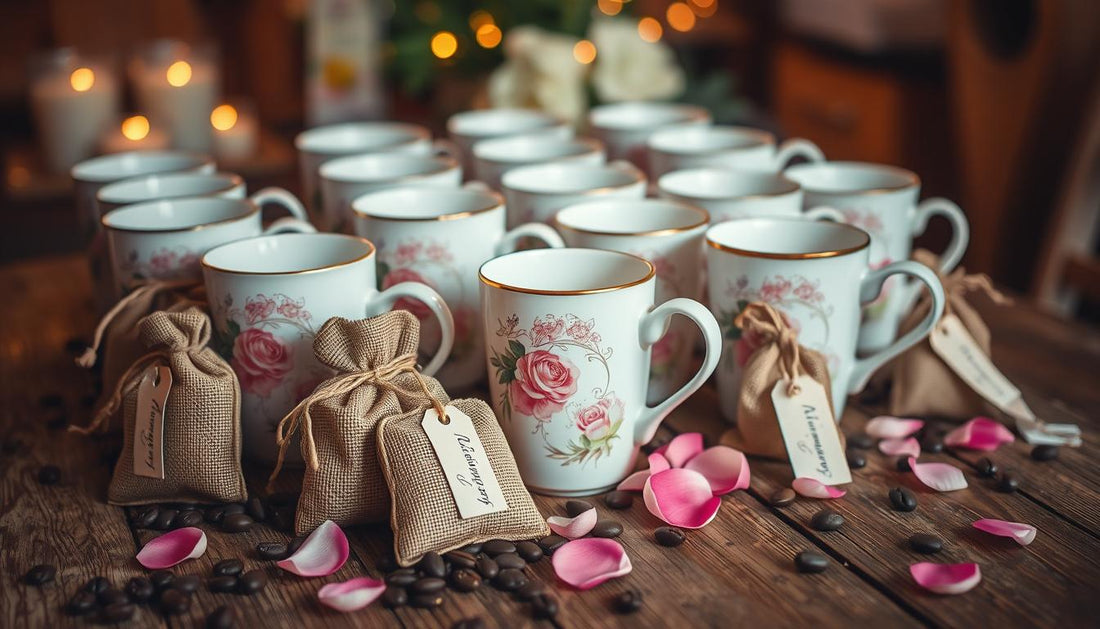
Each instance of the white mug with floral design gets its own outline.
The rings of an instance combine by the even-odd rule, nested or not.
[[[357,319],[386,312],[404,298],[423,302],[440,322],[442,333],[438,350],[422,370],[427,376],[435,373],[447,358],[453,342],[454,327],[450,311],[437,292],[418,282],[401,282],[381,292],[377,291],[375,246],[366,239],[350,235],[314,233],[270,235],[233,242],[208,251],[201,260],[215,331],[214,348],[229,362],[238,377],[242,393],[241,412],[245,455],[256,461],[273,462],[278,454],[274,431],[281,418],[332,373],[313,357],[313,339],[325,321],[334,316]],[[286,453],[300,462],[298,449],[291,446]]]
[[[480,273],[491,399],[526,485],[535,492],[563,496],[589,495],[611,489],[633,470],[640,447],[651,440],[662,420],[705,382],[718,364],[721,339],[716,319],[699,302],[678,297],[655,306],[656,279],[653,264],[639,257],[616,251],[568,248],[527,250],[498,257],[483,264]],[[664,334],[672,316],[682,314],[698,324],[706,343],[702,366],[685,385],[654,407],[646,405],[651,349]]]
[[[703,293],[702,276],[702,245],[709,218],[704,209],[673,201],[652,199],[636,200],[603,199],[570,206],[556,213],[554,223],[568,246],[619,251],[645,258],[654,265],[656,276],[656,300],[660,302],[679,297],[700,301]],[[681,316],[671,319],[668,331],[652,346],[650,375],[647,401],[653,403],[666,398],[689,379],[694,338],[691,322]]]
[[[943,313],[944,291],[934,272],[913,261],[900,261],[875,270],[870,263],[870,236],[860,229],[841,223],[772,218],[751,218],[725,222],[711,227],[706,234],[708,264],[708,294],[710,305],[723,330],[725,346],[717,374],[721,411],[727,419],[735,421],[742,370],[760,341],[743,335],[732,322],[749,303],[760,300],[776,308],[798,334],[798,343],[825,356],[829,369],[835,418],[839,422],[848,394],[861,391],[875,370],[928,335]],[[861,305],[876,299],[890,275],[910,276],[928,287],[934,303],[929,314],[917,327],[873,355],[856,359]]]
[[[601,142],[590,138],[562,137],[556,133],[542,132],[484,140],[479,142],[473,147],[474,163],[473,178],[499,191],[504,173],[521,166],[550,162],[566,161],[594,165],[603,165],[607,159]]]
[[[290,193],[280,189],[264,189],[247,199],[220,197],[196,197],[158,200],[124,206],[107,213],[101,220],[107,237],[117,297],[137,284],[150,280],[201,280],[200,258],[207,251],[222,244],[265,234],[284,232],[315,232],[314,227],[307,222],[304,208]],[[291,215],[274,221],[266,229],[262,226],[261,207],[263,203],[275,203],[286,209]]]
[[[716,125],[712,126],[691,125],[666,128],[651,134],[647,142],[648,156],[651,175],[656,178],[666,173],[680,170],[700,168],[718,168],[772,172],[780,171],[792,160],[799,157],[816,162],[826,160],[823,152],[811,141],[800,138],[788,139],[777,146],[775,135],[763,130],[746,127]]]
[[[620,160],[604,165],[595,165],[567,162],[548,163],[525,166],[513,169],[502,175],[502,186],[507,208],[509,227],[529,222],[550,222],[557,211],[565,207],[588,200],[606,197],[641,199],[645,197],[647,181],[644,174],[628,162]]]
[[[741,218],[758,217],[796,217],[803,216],[813,219],[841,220],[840,213],[824,206],[803,211],[803,192],[798,184],[780,174],[747,170],[728,170],[717,168],[694,168],[667,173],[658,179],[658,193],[661,197],[701,207],[710,214],[712,224]]]
[[[466,173],[474,173],[475,166],[473,149],[475,145],[483,140],[538,132],[562,138],[572,137],[573,129],[563,121],[545,112],[532,109],[512,108],[492,108],[461,112],[453,115],[449,118],[446,125],[448,136],[455,146],[457,154]]]
[[[804,192],[803,206],[828,205],[840,211],[844,221],[869,233],[872,239],[870,259],[873,268],[882,267],[894,261],[910,259],[913,238],[923,233],[933,216],[946,218],[952,229],[951,241],[940,258],[940,269],[944,274],[952,271],[962,259],[969,241],[969,226],[964,213],[957,205],[947,199],[935,198],[919,203],[920,181],[916,174],[904,169],[878,164],[855,162],[823,162],[791,166],[784,174],[800,183]],[[862,352],[877,351],[894,341],[901,320],[919,295],[921,285],[898,278],[887,284],[879,298],[865,307],[858,348]]]
[[[646,143],[651,134],[660,129],[672,126],[709,126],[713,121],[708,111],[700,107],[685,104],[662,102],[633,101],[603,105],[592,108],[587,116],[591,133],[605,145],[609,159],[617,160],[624,159],[633,163],[646,172],[650,172],[646,147]]]
[[[246,195],[246,186],[242,177],[232,173],[216,172],[214,173],[178,173],[158,174],[124,180],[109,184],[100,189],[96,196],[100,218],[120,207],[155,200],[186,197],[217,197],[243,199]]]
[[[401,282],[416,281],[432,287],[445,299],[454,317],[455,339],[450,356],[436,376],[446,389],[460,390],[479,384],[484,380],[484,354],[477,272],[481,264],[492,257],[513,251],[521,238],[531,237],[550,247],[561,247],[565,245],[555,231],[544,224],[530,223],[505,231],[504,199],[497,193],[469,184],[465,188],[403,187],[363,195],[353,201],[356,233],[369,239],[378,247],[377,271],[380,291]],[[396,305],[414,313],[421,321],[421,347],[436,347],[441,328],[429,317],[430,313],[420,302],[402,300]]]

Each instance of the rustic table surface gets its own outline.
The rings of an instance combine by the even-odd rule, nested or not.
[[[973,471],[980,454],[953,451],[923,457],[961,466],[971,486],[965,490],[942,494],[930,493],[876,450],[867,451],[868,466],[855,472],[846,497],[831,504],[848,522],[838,531],[822,533],[809,528],[808,520],[823,504],[804,498],[781,510],[768,505],[768,495],[792,481],[787,465],[753,459],[751,489],[727,495],[716,519],[677,548],[659,547],[652,538],[658,522],[638,499],[628,511],[611,511],[596,500],[600,515],[623,522],[622,542],[634,565],[633,573],[582,593],[553,584],[561,609],[554,624],[571,627],[629,624],[636,627],[678,626],[984,626],[1095,627],[1100,606],[1100,468],[1096,464],[1100,410],[1100,335],[1094,330],[1050,318],[1024,306],[981,307],[993,332],[995,361],[1023,391],[1036,412],[1048,420],[1076,422],[1086,431],[1083,448],[1063,448],[1058,459],[1043,463],[1030,460],[1028,446],[1019,440],[991,455],[1000,468],[1015,469],[1022,483],[1018,493],[1001,493]],[[105,494],[117,441],[82,437],[56,428],[57,410],[41,406],[42,395],[62,394],[68,421],[86,423],[89,375],[73,365],[68,340],[87,336],[94,325],[88,277],[80,258],[66,257],[0,267],[0,444],[0,627],[53,627],[91,624],[63,615],[64,602],[91,576],[105,575],[118,587],[145,571],[133,560],[136,550],[156,534],[129,526],[126,510],[106,505]],[[387,609],[378,604],[346,616],[319,605],[315,593],[322,583],[378,573],[378,561],[389,552],[391,537],[386,527],[350,529],[352,555],[345,567],[331,577],[308,580],[290,575],[254,555],[257,542],[288,539],[287,534],[262,524],[241,535],[224,533],[205,526],[210,542],[205,556],[174,568],[174,573],[208,576],[214,562],[235,556],[267,572],[271,582],[261,594],[251,597],[198,590],[188,615],[166,619],[151,607],[140,607],[133,621],[139,626],[200,627],[207,613],[224,604],[234,605],[242,626],[450,626],[461,619],[479,616],[490,626],[512,627],[551,623],[533,620],[529,606],[487,586],[472,594],[447,593],[444,604],[435,610]],[[909,576],[908,565],[929,559],[908,549],[906,539],[916,532],[935,533],[946,545],[933,561],[980,563],[984,581],[974,590],[960,596],[939,596],[920,590]],[[684,431],[702,431],[712,443],[723,429],[713,389],[705,388],[666,422],[659,439]],[[1026,522],[1039,528],[1037,539],[1026,547],[972,530],[972,521],[984,517]],[[881,410],[867,399],[851,403],[841,426],[850,435]],[[831,565],[822,574],[804,575],[794,570],[793,557],[805,549],[827,554]],[[890,510],[886,491],[899,484],[915,491],[921,504],[910,514]],[[40,588],[23,584],[20,576],[37,563],[53,563],[58,569],[56,581]],[[629,617],[613,613],[611,599],[628,588],[642,592],[645,604]],[[37,471],[47,463],[61,467],[61,482],[50,487],[37,483]],[[550,563],[546,559],[527,568],[546,583],[556,583]],[[562,513],[564,499],[536,497],[544,514]],[[260,492],[267,469],[249,470],[251,488]]]

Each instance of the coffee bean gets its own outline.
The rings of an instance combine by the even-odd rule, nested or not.
[[[103,624],[111,624],[123,622],[132,618],[135,612],[135,606],[129,603],[123,602],[119,602],[104,607],[98,616]]]
[[[174,588],[170,588],[163,591],[160,596],[160,606],[163,613],[167,615],[181,615],[187,612],[190,608],[191,600],[189,595],[181,591]]]
[[[590,533],[593,537],[608,538],[612,538],[617,537],[623,533],[623,525],[617,521],[611,520],[599,520]]]
[[[609,493],[604,497],[604,502],[609,508],[618,510],[630,508],[632,506],[634,498],[630,492],[616,490]]]
[[[85,615],[93,611],[96,607],[98,603],[96,595],[90,592],[82,591],[77,591],[68,601],[65,608],[65,613],[72,616],[80,616]]]
[[[1052,460],[1057,458],[1059,454],[1059,447],[1052,445],[1038,445],[1031,450],[1030,455],[1033,460],[1044,462]]]
[[[407,587],[411,585],[419,579],[415,570],[408,568],[396,571],[386,576],[385,580],[388,585],[399,587]]]
[[[173,522],[173,528],[196,527],[202,523],[203,517],[199,511],[195,510],[187,510],[179,513]]]
[[[549,594],[544,593],[536,596],[531,600],[532,612],[533,616],[538,619],[550,619],[556,616],[559,610],[559,606],[557,600]]]
[[[243,572],[243,562],[239,559],[232,558],[219,561],[213,566],[212,573],[215,576],[237,576]]]
[[[541,582],[531,580],[515,592],[515,596],[522,601],[530,601],[539,595],[545,593],[547,587]]]
[[[153,524],[152,528],[156,530],[167,530],[171,528],[178,514],[178,510],[167,508],[162,508]]]
[[[565,510],[569,517],[575,517],[595,507],[589,502],[584,500],[574,499],[572,500],[568,500],[565,504]]]
[[[802,573],[820,573],[827,569],[829,565],[829,561],[827,557],[819,553],[812,551],[801,551],[795,558],[795,565],[797,570]]]
[[[775,507],[784,507],[794,502],[798,494],[788,487],[785,487],[772,493],[769,499],[770,504]]]
[[[263,560],[273,561],[285,559],[288,555],[287,550],[287,545],[283,543],[270,541],[257,544],[256,549],[256,553],[259,558]]]
[[[658,544],[667,547],[675,547],[680,545],[686,540],[686,534],[684,530],[675,527],[663,526],[657,528],[653,534]]]
[[[499,566],[494,559],[483,557],[477,560],[475,568],[479,575],[484,579],[492,579],[498,575],[500,570]]]
[[[114,604],[127,604],[131,602],[129,596],[125,593],[119,590],[112,588],[100,592],[97,596],[97,600],[100,605],[105,607]]]
[[[56,567],[49,564],[38,564],[28,570],[23,579],[26,584],[35,586],[39,586],[53,581],[56,575]]]
[[[225,505],[216,505],[206,509],[204,512],[204,518],[206,522],[213,524],[220,524],[225,514]]]
[[[81,591],[89,592],[96,595],[112,587],[110,582],[106,577],[98,576],[90,579],[83,584],[81,588]]]
[[[861,469],[865,467],[867,463],[867,459],[863,454],[849,450],[846,453],[846,457],[847,463],[850,469]]]
[[[264,522],[267,518],[267,511],[263,502],[259,497],[253,497],[248,502],[246,508],[246,513],[256,522]]]
[[[626,590],[616,596],[613,600],[613,606],[616,612],[623,614],[628,614],[636,612],[641,608],[643,601],[642,594],[636,590]]]
[[[911,468],[909,464],[908,457],[901,457],[896,460],[895,466],[897,471],[906,472],[911,471]]]
[[[136,511],[132,521],[136,528],[147,529],[151,528],[159,515],[159,508],[155,506],[149,506]]]
[[[37,479],[40,484],[50,486],[57,484],[61,478],[61,471],[59,467],[55,465],[45,465],[40,467],[37,473]]]
[[[516,551],[515,545],[509,541],[501,539],[493,539],[483,544],[482,552],[488,555],[493,556],[505,553],[512,553]]]
[[[857,433],[852,435],[848,435],[846,439],[848,448],[864,449],[864,450],[872,448],[874,444],[873,439],[865,433]]]
[[[207,581],[208,588],[211,592],[222,593],[231,593],[237,591],[239,579],[236,575],[223,575],[213,577]]]
[[[474,617],[472,618],[468,618],[462,619],[454,623],[451,627],[451,629],[486,629],[486,623],[481,617]]]
[[[944,448],[944,445],[941,440],[927,437],[926,437],[919,442],[923,453],[928,453],[935,454],[943,452]]]
[[[247,514],[239,513],[225,515],[221,523],[221,529],[226,532],[231,533],[238,533],[245,532],[251,529],[255,521]]]
[[[998,469],[995,463],[987,457],[982,457],[976,464],[978,475],[985,478],[992,478],[996,476]]]
[[[151,600],[155,597],[156,590],[150,579],[143,577],[134,577],[129,580],[126,586],[125,590],[130,600],[136,603],[143,603]]]
[[[400,567],[391,555],[385,555],[376,560],[376,567],[380,572],[387,573],[396,570]]]
[[[408,596],[407,592],[404,588],[390,586],[385,589],[382,595],[382,602],[384,606],[391,609],[403,606],[408,603]]]
[[[1005,472],[1001,473],[996,486],[997,490],[1004,493],[1012,493],[1018,490],[1019,486],[1019,481],[1015,475],[1011,472],[1006,470]]]
[[[236,625],[236,613],[234,608],[223,605],[216,609],[207,616],[205,624],[205,629],[230,629]]]
[[[182,576],[178,576],[173,580],[172,589],[176,589],[188,595],[192,594],[198,590],[201,584],[201,578],[197,575],[184,575]]]
[[[461,550],[447,552],[444,556],[444,560],[448,563],[457,568],[473,568],[476,564],[477,559],[475,555]]]
[[[909,537],[908,541],[911,549],[919,553],[928,554],[933,554],[939,552],[943,547],[943,543],[941,539],[931,534],[922,534],[918,533]]]
[[[150,573],[149,578],[154,587],[158,592],[169,588],[175,577],[172,573],[166,570],[158,570]]]
[[[516,543],[517,554],[529,563],[535,563],[542,559],[544,555],[543,549],[537,544],[531,541],[523,541]]]
[[[902,487],[895,487],[889,491],[888,496],[891,505],[894,510],[902,512],[910,512],[916,509],[917,505],[917,499],[913,492],[906,488]]]
[[[242,514],[246,512],[245,504],[237,503],[227,503],[221,507],[223,512],[223,516],[227,516],[237,514]]]
[[[482,552],[483,544],[479,543],[474,543],[463,547],[460,550],[471,554],[476,556]]]
[[[521,570],[526,567],[526,563],[517,553],[504,553],[493,558],[501,569],[516,569]]]
[[[421,558],[416,567],[424,576],[440,578],[445,577],[447,572],[445,563],[440,555],[434,551],[430,551]]]
[[[432,593],[428,594],[422,594],[412,595],[409,599],[409,604],[414,607],[427,609],[437,607],[441,605],[443,601],[443,596],[439,593]]]
[[[492,584],[498,589],[508,592],[513,592],[524,586],[528,581],[524,573],[517,569],[502,569],[492,581]]]
[[[550,555],[556,550],[566,543],[568,540],[563,537],[556,535],[550,535],[539,540],[537,543],[543,550],[545,554]]]
[[[415,594],[429,594],[441,591],[446,587],[446,582],[444,579],[435,577],[424,577],[416,581],[408,588],[410,593]]]
[[[267,586],[268,578],[264,570],[255,569],[244,573],[239,577],[238,586],[238,592],[245,595],[252,595],[261,591]]]
[[[463,568],[457,568],[450,574],[450,584],[453,589],[462,592],[470,592],[479,588],[481,584],[481,578],[478,573],[471,569]]]
[[[826,508],[819,511],[811,518],[810,525],[816,530],[825,532],[837,530],[843,525],[845,521],[842,515],[834,510]]]

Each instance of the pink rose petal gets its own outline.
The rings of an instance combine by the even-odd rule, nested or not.
[[[655,452],[649,455],[648,459],[649,467],[649,474],[654,474],[669,469],[673,466],[663,454]]]
[[[967,488],[968,484],[961,470],[949,464],[943,463],[928,463],[918,464],[915,457],[909,457],[909,464],[912,471],[923,484],[937,491],[944,492]]]
[[[383,581],[365,577],[357,577],[341,583],[331,583],[320,588],[317,595],[320,602],[329,607],[345,613],[359,610],[374,602],[385,591],[386,586]]]
[[[1008,444],[1014,442],[1015,438],[1011,431],[1005,426],[999,422],[986,417],[976,417],[948,433],[944,438],[944,444],[948,446],[983,451],[994,451],[1003,444]]]
[[[649,478],[650,474],[649,470],[642,470],[633,473],[619,483],[616,489],[620,491],[640,491],[644,488],[645,481]]]
[[[683,433],[672,439],[669,443],[655,451],[656,454],[662,454],[674,468],[683,467],[689,460],[703,451],[703,437],[701,433]]]
[[[922,428],[924,424],[923,420],[898,418],[889,416],[878,416],[869,421],[865,427],[865,433],[874,438],[887,438],[891,439],[908,437]]]
[[[572,518],[560,516],[552,516],[547,518],[547,522],[551,530],[556,534],[569,539],[574,539],[582,537],[590,532],[597,522],[597,513],[595,508],[591,508],[583,512]]]
[[[910,572],[914,580],[922,587],[938,594],[961,594],[973,589],[981,580],[981,574],[980,567],[975,563],[953,564],[938,564],[925,562],[910,565]]]
[[[742,452],[726,446],[715,446],[705,450],[688,461],[684,468],[698,472],[707,479],[714,495],[722,495],[738,489],[744,489],[749,486],[750,474],[749,466],[745,456]]]
[[[299,549],[291,556],[277,562],[278,566],[292,573],[305,577],[327,576],[339,570],[348,559],[350,552],[348,540],[340,527],[331,520],[326,520],[311,533]]]
[[[196,527],[185,527],[164,534],[151,540],[137,553],[136,558],[141,565],[148,569],[154,570],[163,569],[174,566],[186,560],[202,556],[207,548],[207,538],[204,532]]]
[[[584,538],[568,542],[556,550],[552,556],[552,564],[555,572],[559,579],[580,590],[586,590],[596,586],[610,579],[628,574],[632,569],[631,563],[622,546],[616,540],[601,538]]]
[[[833,499],[843,497],[847,492],[832,486],[826,485],[813,478],[805,477],[801,477],[795,479],[790,486],[799,494],[806,497],[821,499]]]
[[[994,519],[979,519],[971,525],[975,528],[994,535],[1011,538],[1022,546],[1026,546],[1034,540],[1038,530],[1033,526],[1027,524]]]
[[[674,468],[650,476],[643,490],[645,504],[651,513],[666,523],[676,526],[693,529],[702,527],[711,521],[716,515],[721,503],[721,498],[714,495],[709,481],[700,473],[690,469]]]
[[[878,443],[879,450],[884,454],[891,456],[899,456],[903,455],[913,457],[919,457],[921,450],[920,443],[914,438],[910,437],[903,439],[884,439]]]

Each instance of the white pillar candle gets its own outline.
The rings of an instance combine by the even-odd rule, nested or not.
[[[210,114],[210,123],[213,129],[214,153],[218,161],[237,162],[245,161],[253,156],[256,149],[258,133],[258,123],[255,117],[247,110],[239,109],[229,104],[223,104],[215,108]]]
[[[146,113],[153,124],[164,129],[171,138],[175,148],[204,153],[210,152],[212,140],[212,129],[209,122],[210,113],[217,103],[219,73],[214,61],[196,56],[172,58],[164,64],[142,60],[135,64],[132,76],[139,107]]]
[[[106,66],[78,65],[74,67],[52,68],[34,78],[30,89],[32,105],[46,166],[53,172],[66,172],[77,163],[94,155],[100,137],[116,118],[118,103],[117,83],[113,74]]]
[[[137,150],[161,150],[169,148],[169,139],[166,133],[156,128],[151,127],[148,119],[144,116],[137,115],[124,119],[119,126],[106,133],[101,140],[101,148],[103,153],[114,153]]]

